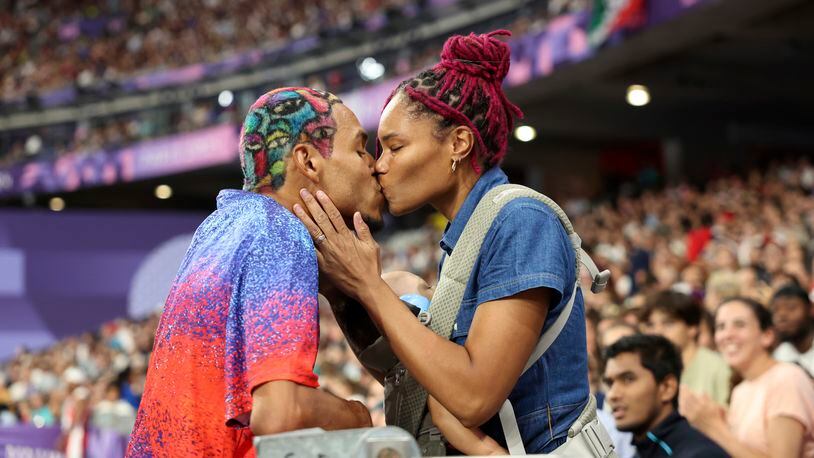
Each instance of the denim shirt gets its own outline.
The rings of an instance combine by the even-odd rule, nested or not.
[[[459,345],[464,344],[478,306],[483,303],[511,297],[523,291],[541,287],[551,289],[551,300],[543,331],[552,325],[570,299],[575,281],[575,253],[570,241],[556,214],[546,205],[534,199],[519,198],[511,201],[500,211],[486,235],[464,293],[464,298],[453,329],[452,340]],[[581,292],[577,290],[577,296],[569,319],[558,337],[542,357],[528,369],[511,391],[509,398],[512,403],[527,453],[549,453],[566,441],[568,429],[578,417],[588,401],[589,392],[584,303]],[[481,198],[494,187],[508,183],[508,178],[499,167],[494,167],[483,174],[468,195],[453,221],[448,224],[440,244],[444,252],[441,263],[450,255]],[[496,415],[480,427],[484,432],[505,446],[501,425]]]

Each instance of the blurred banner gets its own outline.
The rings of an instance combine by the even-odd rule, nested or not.
[[[195,213],[105,212],[74,212],[59,214],[49,212],[0,210],[0,278],[11,279],[0,282],[0,309],[4,313],[0,323],[0,361],[11,356],[21,344],[35,350],[51,345],[61,338],[94,329],[104,322],[132,314],[140,318],[164,303],[159,296],[168,290],[186,248],[188,237],[177,239],[179,235],[192,233],[206,215]],[[137,310],[127,308],[133,298],[140,299]],[[144,294],[145,280],[152,287],[151,295]],[[142,271],[141,281],[135,283],[136,273]],[[161,264],[158,270],[151,268],[157,259]]]
[[[27,426],[20,426],[0,427],[0,458],[64,458],[65,455],[58,447],[62,433],[59,427],[48,427],[38,428],[27,424]],[[84,436],[82,441],[84,445],[83,456],[87,458],[107,458],[124,456],[129,438],[111,430],[102,430],[93,428],[81,432]]]
[[[31,162],[4,170],[0,170],[0,198],[25,192],[55,192],[72,191],[80,188],[126,182],[171,174],[224,164],[237,160],[238,127],[230,124],[211,127],[191,133],[180,134],[142,142],[117,150],[101,150],[90,153],[68,153],[53,161],[43,161]]]
[[[39,428],[29,425],[27,426],[20,426],[0,427],[0,457],[11,458],[33,457],[50,458],[64,458],[64,453],[57,451],[57,446],[61,433],[60,427],[49,427]]]

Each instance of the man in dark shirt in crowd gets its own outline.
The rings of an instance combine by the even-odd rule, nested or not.
[[[664,337],[652,335],[633,335],[622,338],[606,350],[606,363],[603,378],[608,388],[606,401],[611,407],[618,430],[633,433],[633,442],[640,458],[660,457],[714,458],[728,456],[721,448],[687,422],[678,412],[677,406],[682,363],[678,350]]]
[[[772,313],[774,327],[779,339],[779,345],[774,351],[773,356],[776,360],[797,364],[804,368],[814,378],[814,311],[806,290],[794,284],[790,284],[780,288],[774,295],[769,306]]]

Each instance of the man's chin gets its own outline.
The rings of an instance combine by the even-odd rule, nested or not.
[[[384,226],[383,218],[381,212],[379,212],[378,215],[363,214],[362,218],[372,232],[380,231]]]

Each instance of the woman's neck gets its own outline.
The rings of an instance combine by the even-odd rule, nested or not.
[[[443,194],[430,203],[439,212],[450,221],[453,221],[470,192],[478,181],[479,177],[470,167],[459,169],[460,176],[453,175],[454,184],[448,192]]]
[[[767,352],[763,352],[758,356],[757,356],[741,374],[745,380],[753,380],[761,376],[774,366],[777,362]]]
[[[682,352],[682,359],[683,367],[686,369],[690,364],[695,357],[698,351],[698,344],[695,342],[690,342],[687,346]]]

